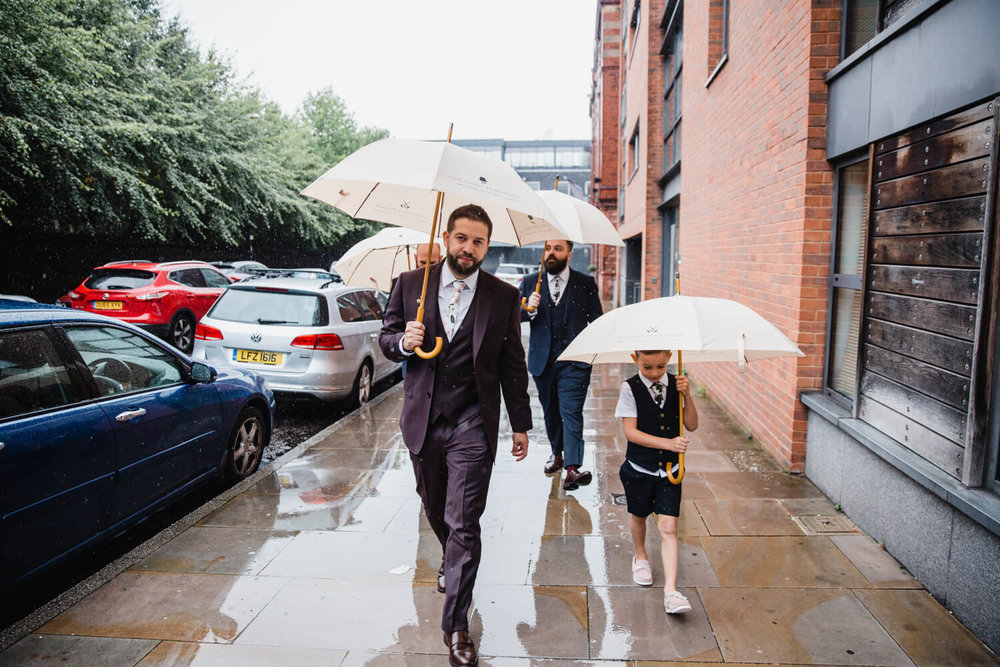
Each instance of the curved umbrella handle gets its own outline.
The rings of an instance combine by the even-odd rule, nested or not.
[[[422,359],[429,359],[435,357],[440,353],[443,346],[443,339],[440,337],[435,337],[435,347],[427,353],[419,347],[414,349],[414,353]]]
[[[685,471],[684,454],[680,453],[678,456],[678,471],[676,477],[673,474],[672,468],[667,470],[667,477],[670,482],[675,485],[680,484],[683,479]]]
[[[539,274],[534,293],[540,293],[540,289],[542,277],[542,272],[544,268],[544,248],[543,251],[543,255],[539,272]],[[535,311],[536,307],[529,307],[527,304],[527,298],[522,297],[521,303],[522,307],[525,311],[530,313]],[[557,185],[558,183],[558,176],[557,178]]]

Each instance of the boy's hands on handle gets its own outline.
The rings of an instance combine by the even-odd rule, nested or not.
[[[668,444],[666,448],[670,451],[673,451],[679,453],[685,453],[691,441],[686,437],[680,436],[675,438],[665,439]]]
[[[682,394],[686,398],[690,398],[691,394],[690,381],[685,375],[679,375],[675,377],[677,391]]]
[[[516,461],[521,461],[527,456],[528,444],[528,437],[526,432],[513,432],[513,440],[512,455]]]

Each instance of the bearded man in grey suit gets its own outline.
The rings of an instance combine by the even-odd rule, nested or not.
[[[402,273],[389,301],[380,336],[380,346],[387,359],[407,362],[400,427],[412,461],[417,487],[429,523],[442,545],[444,556],[437,589],[445,593],[442,628],[451,666],[464,667],[477,664],[478,654],[468,634],[468,615],[481,554],[480,518],[485,508],[492,468],[497,452],[501,391],[513,432],[512,456],[519,461],[526,456],[531,419],[526,365],[520,330],[520,297],[516,289],[480,269],[491,239],[492,223],[483,208],[470,204],[451,212],[443,238],[446,260],[430,267],[424,323],[416,319],[424,270]],[[440,354],[427,360],[412,352],[439,337],[445,339]]]

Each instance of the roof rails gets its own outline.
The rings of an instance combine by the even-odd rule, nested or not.
[[[106,263],[105,266],[124,265],[129,264],[150,263],[154,263],[150,260],[142,259],[133,259],[131,260],[122,260],[110,262]]]
[[[185,265],[190,264],[201,264],[208,265],[208,263],[204,261],[200,260],[180,260],[178,261],[163,262],[159,264],[162,266]]]

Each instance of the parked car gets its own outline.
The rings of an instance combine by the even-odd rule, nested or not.
[[[254,277],[263,278],[285,278],[310,279],[342,282],[341,276],[333,271],[329,271],[319,268],[267,268],[263,269],[253,269],[250,271]]]
[[[217,478],[243,479],[256,471],[271,433],[274,398],[264,379],[240,369],[218,373],[203,362],[196,362],[138,328],[115,319],[55,306],[0,299],[0,600],[8,590],[56,564],[119,533],[197,487]]]
[[[539,267],[535,266],[507,263],[501,263],[493,274],[498,278],[516,287],[519,287],[524,276],[534,271]]]
[[[259,271],[265,271],[268,267],[262,263],[255,261],[245,260],[227,262],[221,261],[208,262],[231,280],[230,281],[235,282],[257,276]]]
[[[385,359],[378,346],[378,337],[387,297],[373,289],[354,288],[328,280],[292,278],[245,280],[232,285],[199,323],[195,335],[194,357],[218,367],[253,369],[264,377],[276,393],[310,396],[323,400],[348,399],[355,407],[368,401],[373,383],[395,372],[400,365]]]
[[[129,260],[109,263],[94,269],[90,276],[78,287],[61,297],[59,301],[76,309],[104,314],[142,327],[166,340],[182,351],[189,353],[193,347],[195,325],[231,282],[227,277],[205,262],[183,261],[156,263],[144,260]]]

